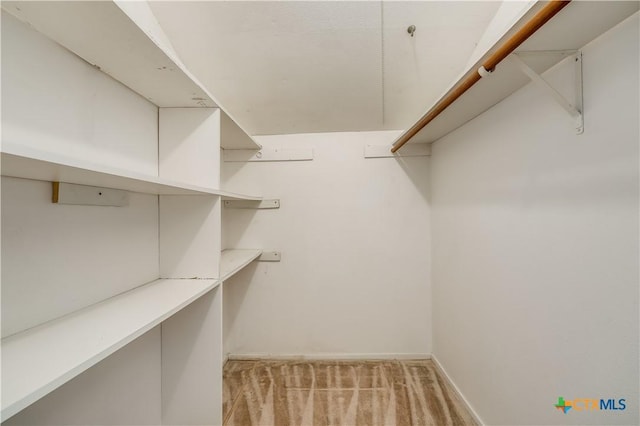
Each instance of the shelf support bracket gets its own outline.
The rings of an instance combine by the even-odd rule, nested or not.
[[[582,134],[584,131],[583,107],[582,88],[582,51],[577,51],[573,57],[573,61],[575,65],[576,95],[576,100],[575,104],[570,102],[560,93],[554,88],[539,74],[525,63],[516,53],[510,55],[509,59],[528,77],[541,89],[554,99],[557,103],[567,111],[575,121],[576,134]]]
[[[268,199],[266,200],[260,200],[256,201],[250,200],[224,200],[223,204],[225,208],[238,209],[280,209],[280,199]]]
[[[52,182],[52,202],[55,204],[97,206],[105,206],[124,207],[129,205],[129,194],[127,191],[114,189],[59,182]]]
[[[281,252],[273,250],[263,250],[262,254],[256,259],[257,261],[264,262],[280,262],[281,258]]]
[[[293,161],[309,161],[313,160],[313,148],[307,148],[288,149],[278,148],[262,148],[259,150],[249,150],[243,149],[231,150],[227,149],[222,152],[224,162],[270,162]]]

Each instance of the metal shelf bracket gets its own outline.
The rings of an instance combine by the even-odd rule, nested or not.
[[[572,55],[575,68],[575,95],[576,101],[573,103],[568,100],[545,80],[534,70],[525,63],[517,53],[512,54],[508,57],[516,66],[540,88],[548,94],[561,106],[568,112],[575,121],[575,126],[576,134],[580,134],[584,133],[583,104],[582,63],[582,51],[577,51]],[[547,52],[551,54],[556,52]],[[546,52],[539,52],[542,54]]]

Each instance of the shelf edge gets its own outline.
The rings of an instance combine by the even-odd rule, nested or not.
[[[90,186],[98,186],[135,192],[164,195],[212,195],[236,199],[261,200],[261,197],[238,194],[214,188],[210,188],[164,179],[160,177],[140,174],[122,169],[113,168],[95,163],[85,162],[51,152],[42,151],[35,148],[23,146],[8,142],[2,141],[2,176],[30,179],[50,182],[55,181]],[[57,167],[80,173],[94,174],[96,179],[86,182],[81,179],[57,179],[52,176],[45,177],[25,167],[19,167],[19,172],[8,170],[10,161],[32,162],[53,167]],[[102,184],[96,181],[101,175],[108,179],[123,180],[116,184]],[[151,188],[141,188],[146,186]]]
[[[241,261],[238,265],[234,265],[234,268],[228,271],[220,271],[220,281],[224,282],[244,268],[259,257],[262,253],[262,249],[228,249],[222,251],[221,256],[221,260],[225,252],[232,252],[243,251],[247,252],[247,257]],[[222,260],[220,263],[222,264]]]

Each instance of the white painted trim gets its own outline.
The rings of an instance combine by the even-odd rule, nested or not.
[[[431,357],[438,371],[441,375],[447,382],[449,386],[453,389],[462,403],[463,403],[478,425],[483,426],[487,424],[482,420],[478,414],[458,387],[447,373],[435,355],[432,354]]]
[[[227,360],[395,360],[420,360],[431,359],[432,355],[427,353],[328,353],[306,354],[280,354],[258,353],[253,353],[249,354],[227,354]]]

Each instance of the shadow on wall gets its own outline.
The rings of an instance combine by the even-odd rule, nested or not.
[[[425,181],[425,170],[424,172],[425,163],[422,157],[395,157],[395,159],[410,179],[425,201],[430,205],[430,184],[429,174],[427,171],[427,178]],[[430,168],[430,157],[426,162],[426,167]],[[419,162],[415,159],[421,160]]]
[[[228,162],[224,161],[224,150],[221,150],[221,163],[222,167],[221,180],[221,186],[226,187],[227,182],[231,180],[232,177],[242,170],[242,168],[250,163],[244,162]]]
[[[230,346],[226,341],[232,330],[236,319],[241,310],[242,305],[258,267],[258,262],[254,261],[242,270],[224,282],[223,301],[223,350],[225,354],[229,353]]]
[[[251,233],[251,224],[259,210],[255,209],[232,209],[225,207],[223,200],[222,211],[222,249],[239,248],[239,241],[242,241],[245,233]]]

